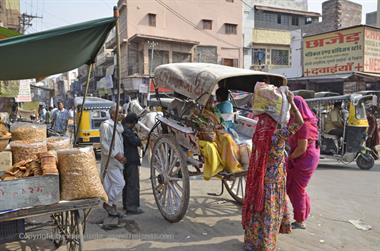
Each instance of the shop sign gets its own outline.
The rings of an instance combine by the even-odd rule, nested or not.
[[[376,73],[380,73],[380,29],[370,28],[372,27],[366,27],[365,29],[365,33],[364,38],[365,36],[364,51],[364,71],[367,72]]]
[[[313,76],[326,75],[359,71],[364,71],[364,27],[356,27],[356,28],[340,30],[332,32],[306,37],[304,39],[304,53],[303,57],[304,69],[304,76]]]

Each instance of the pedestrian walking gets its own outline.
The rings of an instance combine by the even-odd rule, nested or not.
[[[318,165],[320,156],[320,150],[317,144],[318,138],[318,120],[315,115],[311,110],[305,100],[299,96],[295,96],[294,102],[301,114],[304,121],[303,126],[293,135],[289,137],[290,154],[289,155],[287,169],[287,193],[293,206],[295,222],[292,223],[292,228],[306,229],[304,223],[310,214],[310,198],[306,190],[308,184],[312,176]],[[295,116],[291,115],[290,123],[295,120]]]
[[[122,134],[123,132],[123,128],[120,122],[119,122],[122,117],[121,108],[120,110],[119,117],[116,108],[115,104],[110,110],[110,119],[106,120],[101,124],[100,129],[101,157],[101,175],[105,172],[105,176],[103,182],[104,188],[107,194],[109,199],[108,203],[104,203],[103,206],[110,216],[119,216],[117,209],[116,204],[122,193],[125,184],[123,176],[123,171],[126,160],[124,156],[124,150]],[[111,146],[112,137],[115,124],[116,124],[116,131],[114,143],[107,170],[105,170],[106,163],[109,155],[109,151]]]
[[[123,191],[123,206],[127,214],[140,214],[144,212],[140,207],[140,190],[139,175],[140,157],[138,151],[138,147],[143,146],[140,139],[133,129],[138,122],[138,116],[134,113],[128,113],[128,115],[124,118],[123,122],[124,130],[123,134],[124,146],[124,155],[127,161],[125,165],[124,172],[125,185]]]
[[[291,231],[289,215],[287,211],[286,190],[285,149],[285,147],[288,136],[295,132],[302,126],[303,122],[301,115],[294,103],[292,93],[288,91],[288,98],[282,98],[282,103],[286,103],[288,99],[291,106],[291,110],[295,118],[289,126],[285,124],[281,124],[266,113],[259,115],[256,130],[253,139],[253,147],[247,176],[246,191],[242,212],[242,224],[245,231],[244,242],[244,246],[246,250],[271,250],[277,250],[277,239],[278,233],[288,233]],[[261,99],[268,99],[267,102],[270,103],[270,99],[262,95]]]
[[[369,126],[368,131],[368,136],[366,142],[366,146],[372,149],[372,154],[375,159],[379,159],[378,153],[376,149],[376,146],[380,144],[379,130],[378,129],[377,120],[375,116],[375,111],[376,107],[371,107],[367,109],[367,113],[366,113],[368,121]]]
[[[62,101],[59,101],[58,104],[58,109],[54,110],[52,114],[52,129],[57,132],[61,135],[65,135],[67,130],[68,122],[68,121],[70,117],[69,111],[64,108],[64,105]]]

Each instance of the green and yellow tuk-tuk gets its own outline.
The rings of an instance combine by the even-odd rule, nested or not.
[[[75,143],[77,145],[94,145],[94,148],[98,148],[100,141],[100,133],[99,128],[102,122],[109,118],[109,111],[113,103],[112,101],[96,97],[87,97],[84,104],[82,117],[80,120],[80,113],[83,100],[83,97],[76,97],[74,101],[75,111],[75,132],[77,127],[79,127],[78,135],[77,140]]]
[[[365,146],[369,124],[366,115],[365,102],[371,102],[377,105],[377,97],[373,95],[350,94],[352,95],[345,95],[308,99],[306,100],[316,113],[319,120],[319,130],[320,134],[319,143],[321,151],[321,157],[330,158],[335,159],[343,163],[349,163],[356,161],[359,168],[367,170],[372,168],[374,164],[374,159],[370,152],[373,151]],[[341,119],[342,123],[341,133],[332,133],[331,131],[339,132],[336,130],[332,130],[327,133],[326,126],[328,117],[334,106],[339,107],[340,110],[338,119]]]

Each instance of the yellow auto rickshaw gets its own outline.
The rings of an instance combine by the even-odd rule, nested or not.
[[[94,148],[99,148],[100,138],[100,133],[99,128],[102,122],[109,118],[109,111],[113,104],[112,101],[96,97],[87,97],[84,104],[82,118],[80,119],[80,112],[83,100],[83,97],[77,97],[74,99],[75,113],[75,119],[74,124],[75,130],[76,132],[77,125],[79,128],[77,139],[75,143],[77,145],[94,145]],[[78,125],[79,121],[81,123]]]
[[[374,165],[374,159],[371,153],[372,150],[366,147],[365,143],[367,138],[367,131],[369,126],[366,114],[365,102],[372,102],[373,104],[377,104],[377,99],[376,95],[370,95],[353,94],[349,95],[344,95],[328,97],[308,99],[306,100],[310,107],[312,107],[319,120],[319,143],[322,157],[335,159],[343,163],[349,163],[356,161],[359,168],[367,170],[372,168]],[[337,128],[333,130],[327,130],[327,124],[328,116],[332,111],[332,107],[339,108],[339,119],[341,119],[341,128]]]

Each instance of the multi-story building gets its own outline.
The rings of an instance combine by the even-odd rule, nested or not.
[[[298,30],[307,25],[318,22],[320,15],[319,13],[311,12],[307,11],[307,0],[287,0],[283,1],[263,0],[246,0],[243,5],[244,49],[244,68],[257,70],[272,71],[281,68],[287,68],[291,67],[292,58],[291,57],[291,31]]]
[[[209,62],[238,67],[242,67],[242,12],[242,2],[237,0],[213,0],[209,1],[199,0],[186,1],[180,0],[119,0],[118,5],[120,16],[122,82],[126,91],[130,88],[135,89],[128,81],[127,77],[132,75],[145,76],[149,75],[154,68],[160,64],[180,62]]]
[[[20,16],[20,1],[18,0],[0,0],[0,27],[4,27],[15,31],[19,31],[20,29],[20,24],[19,20]]]
[[[361,24],[362,14],[362,5],[346,0],[329,0],[322,3],[322,20],[321,22],[302,27],[302,32],[307,35],[311,35],[321,33],[332,31]]]

